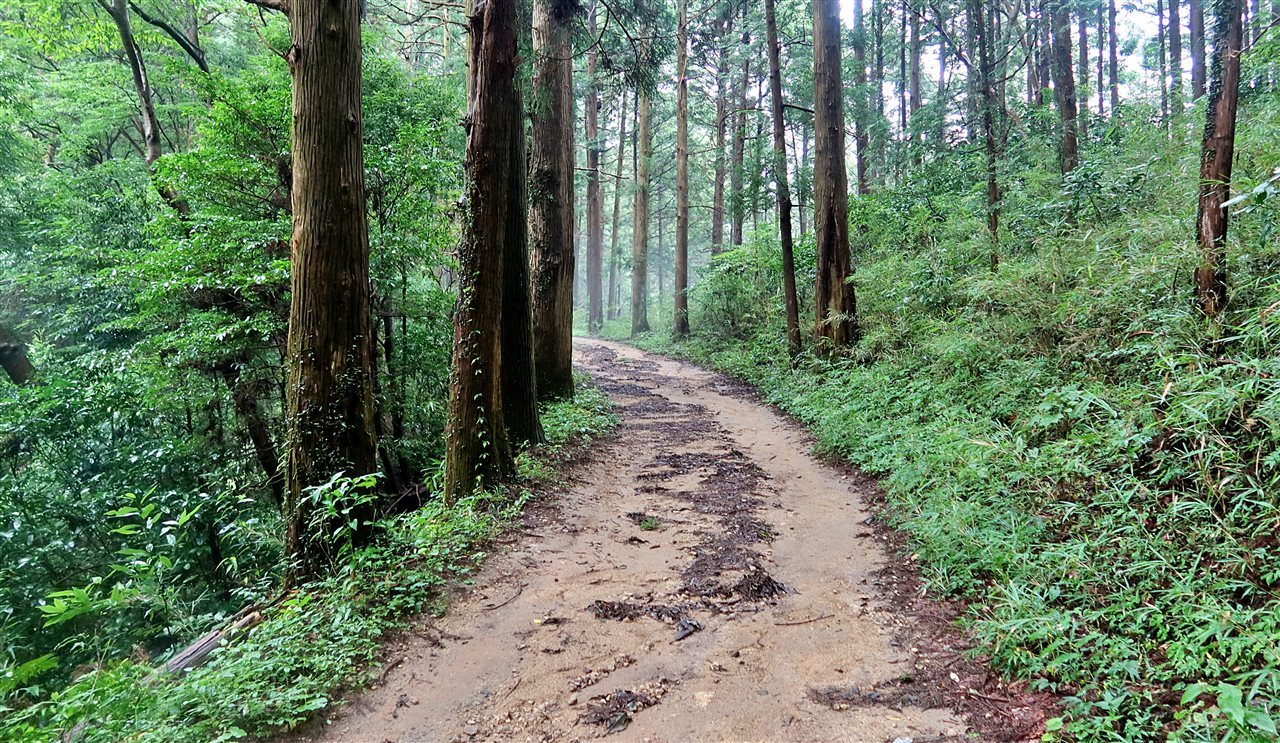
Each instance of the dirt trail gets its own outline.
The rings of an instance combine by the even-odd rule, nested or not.
[[[319,741],[576,740],[608,735],[620,741],[768,740],[873,742],[963,740],[968,725],[929,685],[911,684],[917,658],[898,639],[908,618],[878,576],[887,559],[884,541],[876,539],[853,479],[807,454],[811,443],[798,428],[720,375],[600,340],[579,340],[575,359],[617,403],[623,423],[617,437],[598,444],[554,505],[525,523],[525,537],[487,561],[470,591],[455,598],[446,617],[430,622],[389,653],[392,666],[379,687],[356,698],[325,727]]]

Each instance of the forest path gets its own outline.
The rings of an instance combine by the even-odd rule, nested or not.
[[[871,486],[812,457],[806,433],[726,377],[619,344],[579,338],[574,358],[614,400],[623,422],[616,436],[597,443],[587,460],[574,468],[559,502],[533,508],[516,543],[487,559],[471,590],[454,598],[446,617],[428,621],[387,653],[394,661],[379,687],[356,698],[325,727],[319,741],[574,740],[610,735],[620,741],[768,740],[868,742],[963,740],[967,724],[926,684],[899,683],[921,673],[910,638],[912,621],[882,575],[889,558],[884,541],[875,537],[860,490]]]

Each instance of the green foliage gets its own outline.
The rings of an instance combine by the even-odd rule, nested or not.
[[[1252,209],[1232,216],[1230,311],[1221,323],[1207,323],[1194,309],[1188,277],[1196,261],[1191,235],[1197,145],[1127,128],[1124,142],[1096,142],[1081,168],[1064,181],[1035,161],[1035,141],[1010,153],[999,272],[990,272],[977,177],[954,177],[976,165],[967,160],[929,165],[900,187],[852,199],[850,210],[863,341],[843,357],[786,359],[775,248],[762,241],[716,258],[693,289],[694,338],[679,344],[658,332],[639,340],[648,347],[693,358],[746,379],[813,429],[822,447],[879,476],[888,496],[883,515],[910,535],[932,592],[966,597],[970,608],[964,622],[999,671],[1065,695],[1068,714],[1052,723],[1049,737],[1082,740],[1272,740],[1280,713],[1280,556],[1275,537],[1280,518],[1280,282],[1280,255],[1273,239],[1268,191],[1275,146],[1268,136],[1276,112],[1259,106],[1240,145],[1243,161],[1258,163],[1244,181]],[[813,257],[801,250],[800,285],[812,282]]]
[[[611,429],[617,423],[604,394],[581,382],[574,398],[553,403],[543,411],[548,446],[523,457],[528,464],[518,490],[477,494],[450,506],[435,498],[416,511],[381,522],[375,544],[348,554],[332,577],[292,593],[265,611],[265,621],[246,636],[216,650],[208,663],[174,679],[134,660],[102,663],[44,701],[29,703],[40,695],[25,685],[52,669],[57,659],[46,656],[0,671],[0,700],[18,700],[0,720],[0,738],[16,741],[51,741],[79,725],[86,742],[132,740],[171,743],[231,740],[292,728],[333,703],[338,691],[368,681],[383,634],[439,601],[439,589],[447,579],[465,577],[484,558],[484,544],[516,515],[531,496],[528,486],[550,486],[556,470],[547,464]],[[337,510],[371,485],[368,478],[337,477],[313,491],[313,497]],[[145,508],[125,507],[119,516],[131,524],[157,516]]]

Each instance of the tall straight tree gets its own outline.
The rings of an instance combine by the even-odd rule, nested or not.
[[[814,162],[814,220],[817,260],[815,295],[816,313],[816,334],[819,350],[824,352],[857,342],[858,330],[854,290],[849,282],[851,261],[848,228],[848,182],[845,164],[845,153],[839,0],[813,0],[814,96],[815,157]]]
[[[1183,112],[1182,45],[1180,7],[1182,0],[1168,0],[1169,17],[1168,23],[1171,87],[1171,110],[1176,115]]]
[[[870,192],[867,168],[867,160],[869,145],[869,139],[866,120],[868,116],[866,60],[866,37],[862,6],[863,0],[853,0],[853,31],[852,44],[854,59],[854,103],[853,107],[855,140],[855,166],[857,189],[860,194],[866,194]],[[821,102],[815,99],[815,103],[821,107]]]
[[[1192,98],[1197,100],[1204,95],[1206,82],[1205,65],[1205,20],[1202,0],[1190,0],[1189,9],[1189,34],[1191,65],[1191,92]]]
[[[588,329],[593,334],[602,328],[604,318],[602,277],[603,271],[603,198],[600,173],[602,149],[599,121],[600,105],[600,87],[596,78],[598,50],[594,44],[588,51],[587,61],[588,88],[584,116],[584,132],[587,142],[587,243],[586,247],[587,259]],[[589,28],[594,38],[597,27],[597,5],[600,0],[594,0],[590,11]]]
[[[504,326],[510,237],[519,242],[517,253],[524,253],[526,222],[523,106],[517,78],[519,68],[516,0],[488,0],[475,6],[468,19],[471,35],[469,55],[467,139],[465,159],[465,188],[466,208],[458,257],[459,292],[454,317],[454,341],[446,441],[445,497],[448,501],[471,494],[479,485],[509,478],[514,464],[506,420],[504,364],[522,364],[532,369],[532,358],[505,358]]]
[[[318,575],[329,562],[329,524],[318,523],[309,489],[323,484],[338,471],[361,476],[377,471],[373,387],[373,339],[370,304],[369,249],[364,184],[360,0],[295,0],[290,6],[291,46],[287,55],[292,75],[292,259],[290,316],[288,333],[286,551],[289,559],[285,582],[295,584]],[[369,539],[372,509],[361,509],[352,516],[356,543]]]
[[[676,212],[674,299],[673,331],[678,338],[689,334],[688,299],[689,184],[688,175],[689,146],[688,141],[688,25],[687,0],[678,0],[677,53],[677,75]]]
[[[1077,72],[1079,128],[1082,136],[1087,134],[1087,128],[1089,116],[1088,100],[1089,80],[1088,33],[1088,26],[1085,13],[1080,11],[1078,19],[1078,61]]]
[[[1200,255],[1200,264],[1195,273],[1196,297],[1201,310],[1210,317],[1215,317],[1224,309],[1226,298],[1225,243],[1228,231],[1228,210],[1225,204],[1229,197],[1234,149],[1238,96],[1241,72],[1240,61],[1243,37],[1243,0],[1217,0],[1214,6],[1213,57],[1209,83],[1208,102],[1202,145],[1199,194],[1196,225],[1196,237]]]
[[[729,85],[730,47],[729,40],[732,34],[734,13],[730,4],[725,2],[722,16],[719,22],[720,31],[718,35],[716,71],[716,113],[714,143],[715,155],[712,207],[711,250],[713,255],[723,251],[724,239],[725,204],[726,148],[729,108]]]
[[[620,243],[619,239],[623,165],[625,160],[627,135],[627,94],[622,90],[618,95],[620,105],[617,159],[614,177],[611,232],[610,237],[610,253],[608,299],[607,313],[608,319],[613,319],[619,315],[618,278],[620,251]]]
[[[635,189],[633,205],[633,224],[631,292],[631,334],[635,335],[650,329],[647,317],[648,299],[647,273],[648,267],[648,234],[650,183],[651,129],[650,92],[643,87],[638,91],[637,112]]]
[[[1064,175],[1074,170],[1078,163],[1078,124],[1076,94],[1073,70],[1072,38],[1068,0],[1046,0],[1049,4],[1052,39],[1054,83],[1054,92],[1059,111],[1060,127],[1060,145],[1059,156],[1061,169]]]
[[[739,246],[743,244],[746,201],[743,192],[744,174],[743,170],[746,150],[747,129],[748,98],[751,76],[751,67],[750,34],[746,24],[750,6],[743,4],[744,26],[741,38],[742,74],[737,98],[730,179],[731,186],[729,195],[731,228],[730,241],[733,246]]]
[[[1118,111],[1120,103],[1119,92],[1119,78],[1116,0],[1108,0],[1107,12],[1108,16],[1108,78],[1111,110],[1113,115]]]
[[[573,394],[572,351],[573,280],[575,271],[574,136],[571,23],[579,10],[577,0],[534,0],[532,29],[533,63],[532,148],[529,166],[529,239],[533,270],[533,301],[534,353],[538,397],[545,400]]]
[[[801,336],[793,250],[791,211],[792,205],[788,178],[785,125],[781,78],[780,49],[776,18],[775,0],[765,0],[764,9],[766,17],[771,103],[773,146],[773,178],[775,187],[783,269],[783,287],[786,316],[788,352],[794,359],[801,351]]]

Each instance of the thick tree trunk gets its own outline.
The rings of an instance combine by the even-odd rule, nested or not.
[[[688,87],[687,74],[688,52],[688,35],[687,0],[678,0],[677,83],[677,109],[676,216],[673,332],[678,338],[689,334],[688,297],[689,186],[688,179]]]
[[[1069,8],[1065,0],[1048,0],[1051,4],[1051,17],[1055,83],[1054,87],[1055,97],[1059,109],[1060,127],[1060,164],[1063,175],[1070,172],[1078,165],[1078,126],[1076,93],[1072,65],[1073,59]]]
[[[360,20],[358,0],[293,0],[290,10],[292,44],[287,56],[293,75],[293,170],[291,202],[293,216],[291,302],[288,338],[289,381],[287,392],[288,481],[286,554],[290,557],[285,582],[292,585],[320,574],[332,557],[331,524],[317,524],[309,489],[324,483],[337,472],[364,476],[377,470],[373,384],[373,338],[370,307],[369,254],[364,183]],[[374,508],[357,508],[342,526],[356,544],[368,541]]]
[[[817,269],[815,293],[817,348],[821,353],[856,342],[858,335],[854,289],[848,282],[851,273],[848,225],[848,189],[845,155],[839,0],[813,0],[814,46],[814,92],[816,147],[814,170],[814,222],[816,237]]]
[[[1191,94],[1193,99],[1198,99],[1204,95],[1206,82],[1205,57],[1205,21],[1202,0],[1190,0],[1189,11],[1189,33],[1191,64]]]
[[[620,100],[619,132],[616,169],[614,180],[611,236],[607,318],[614,319],[619,315],[618,279],[620,248],[619,237],[623,166],[626,152],[627,128],[627,93],[623,91],[619,93]]]
[[[1183,110],[1182,46],[1181,39],[1181,29],[1180,6],[1182,0],[1168,0],[1169,18],[1168,30],[1169,36],[1170,69],[1171,81],[1171,104],[1172,112],[1176,115],[1181,114]]]
[[[862,7],[863,0],[853,0],[853,26],[852,45],[854,60],[854,99],[853,106],[855,141],[855,170],[858,193],[863,194],[871,193],[867,170],[867,162],[869,143],[866,120],[868,111],[866,61],[866,38]],[[815,110],[823,105],[823,102],[815,99]],[[818,75],[815,71],[815,84]],[[815,14],[815,25],[818,20]]]
[[[533,274],[533,313],[535,374],[538,398],[551,399],[568,396],[573,393],[572,360],[573,283],[575,272],[575,241],[574,172],[575,162],[571,30],[570,25],[577,10],[576,0],[536,0],[533,5],[533,64],[532,149],[529,165],[529,242]]]
[[[516,0],[490,0],[475,7],[469,16],[470,32],[465,196],[467,204],[458,256],[459,294],[454,316],[455,331],[446,448],[445,499],[451,501],[470,495],[479,487],[506,479],[513,472],[513,459],[505,422],[503,394],[503,312],[507,227],[510,222],[525,228],[524,178],[526,165],[521,154],[524,133],[521,96],[516,81],[518,69]]]
[[[783,286],[787,333],[788,351],[793,358],[801,351],[801,335],[794,261],[791,216],[792,205],[788,179],[784,112],[780,64],[780,48],[776,19],[775,0],[765,0],[764,8],[766,17],[774,158],[773,175],[775,186],[783,268]]]
[[[1228,231],[1228,210],[1224,205],[1229,197],[1236,125],[1237,106],[1241,72],[1240,61],[1243,37],[1243,0],[1219,0],[1215,7],[1213,60],[1209,86],[1205,128],[1203,138],[1196,234],[1202,264],[1195,271],[1196,297],[1201,310],[1210,317],[1217,317],[1226,305],[1225,241]]]
[[[11,331],[6,327],[0,325],[0,365],[13,383],[20,386],[29,382],[35,373],[35,368],[29,359],[25,344]]]
[[[585,109],[584,133],[587,140],[587,160],[588,178],[586,191],[587,207],[587,270],[588,330],[591,334],[599,332],[604,321],[603,292],[603,200],[600,169],[602,151],[601,134],[599,124],[600,100],[600,87],[596,79],[597,63],[597,48],[593,45],[588,52],[587,61],[588,91]],[[597,23],[597,9],[593,2],[590,19],[590,31],[595,36]]]
[[[518,178],[510,185],[514,218],[507,220],[502,246],[504,252],[501,312],[501,359],[499,367],[501,376],[503,417],[509,439],[514,451],[543,443],[545,439],[538,412],[537,382],[534,341],[530,253],[528,243],[527,214],[528,195],[526,178]],[[514,163],[527,163],[525,136],[521,125],[518,136],[511,142],[510,160]],[[523,116],[516,122],[523,124]]]
[[[638,95],[635,193],[634,197],[631,292],[631,335],[650,330],[647,318],[647,269],[648,255],[649,181],[651,146],[650,115],[650,93],[642,89]]]
[[[1108,72],[1111,110],[1113,115],[1118,111],[1120,103],[1119,93],[1118,52],[1116,0],[1108,0],[1107,12],[1108,16]]]

